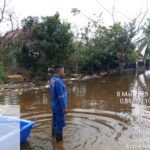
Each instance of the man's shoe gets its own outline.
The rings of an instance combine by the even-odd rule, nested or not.
[[[61,133],[56,133],[56,142],[60,142],[63,141],[63,134]]]

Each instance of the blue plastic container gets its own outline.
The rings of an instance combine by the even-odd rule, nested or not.
[[[6,116],[0,115],[0,150],[12,150],[13,148],[16,149],[20,148],[20,144],[24,142],[26,140],[30,133],[32,128],[35,123],[35,122],[27,120],[21,119],[17,119],[12,117],[8,117]]]
[[[30,133],[33,125],[35,124],[35,122],[27,120],[21,119],[20,120],[20,143],[22,143],[26,140]]]

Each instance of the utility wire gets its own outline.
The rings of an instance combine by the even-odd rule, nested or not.
[[[106,8],[97,0],[96,0],[99,5],[108,13],[112,16],[112,13]]]

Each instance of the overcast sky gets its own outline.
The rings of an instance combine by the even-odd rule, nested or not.
[[[84,15],[85,15],[89,18],[94,18],[93,14],[97,14],[94,16],[98,16],[101,12],[102,13],[103,23],[107,25],[111,25],[113,20],[111,14],[113,10],[113,4],[115,1],[114,10],[115,21],[127,22],[131,19],[132,19],[138,15],[140,11],[143,12],[147,9],[149,9],[147,4],[150,3],[150,0],[11,0],[11,6],[14,7],[14,11],[15,11],[19,19],[20,20],[25,17],[29,16],[49,16],[53,15],[58,11],[60,14],[61,19],[67,20],[67,21],[75,24],[79,27],[83,27],[82,26],[87,24],[88,20]],[[75,16],[72,15],[71,10],[73,8],[77,8],[81,10],[82,14]],[[148,12],[147,16],[150,15]]]

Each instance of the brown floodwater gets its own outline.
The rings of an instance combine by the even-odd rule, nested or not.
[[[25,143],[21,145],[21,150],[123,150],[130,149],[141,150],[150,149],[150,71],[145,71],[145,72],[133,75],[130,74],[121,76],[109,76],[101,78],[90,79],[81,81],[68,81],[66,82],[68,94],[68,104],[69,112],[66,116],[66,126],[64,129],[64,141],[61,143],[57,143],[51,136],[51,114],[49,90],[49,87],[37,88],[19,93],[6,93],[0,96],[0,104],[12,104],[14,105],[19,104],[21,108],[21,118],[32,120],[36,122],[28,139]]]

